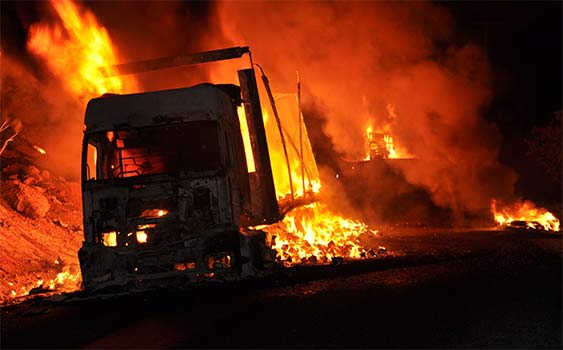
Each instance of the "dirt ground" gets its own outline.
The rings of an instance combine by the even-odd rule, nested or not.
[[[80,274],[77,253],[83,239],[80,184],[68,181],[61,177],[52,175],[47,171],[38,168],[17,154],[7,152],[2,155],[2,170],[0,184],[0,265],[0,304],[16,300],[34,288],[42,289],[73,290],[80,287]],[[30,217],[30,212],[26,208],[26,203],[13,203],[24,191],[35,194],[29,201],[43,201],[41,207],[47,210],[44,216]],[[8,195],[13,188],[20,190],[13,196]]]

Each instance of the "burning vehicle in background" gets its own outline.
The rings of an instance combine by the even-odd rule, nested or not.
[[[546,230],[542,224],[537,221],[514,220],[507,223],[506,224],[506,228],[507,228],[511,230],[542,230],[548,232],[548,230]]]
[[[267,246],[265,233],[252,227],[276,222],[280,219],[254,71],[250,68],[237,71],[240,85],[216,85],[207,83],[188,88],[123,95],[107,94],[88,102],[85,118],[86,128],[83,143],[82,182],[85,240],[79,254],[84,286],[88,290],[96,290],[108,286],[149,287],[155,285],[180,285],[204,279],[236,280],[242,277],[258,275],[274,262],[275,252]],[[249,52],[247,47],[214,51],[185,57],[191,63],[200,63],[239,57]],[[237,109],[242,106],[249,133],[254,172],[247,171],[247,164]]]
[[[517,201],[507,205],[496,200],[491,200],[491,210],[495,220],[499,226],[514,231],[534,232],[555,233],[561,233],[560,221],[550,212],[543,208],[536,207],[534,203],[530,201]]]

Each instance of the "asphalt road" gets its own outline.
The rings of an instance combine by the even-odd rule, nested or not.
[[[385,245],[390,253],[374,260],[333,266],[320,266],[292,268],[268,280],[227,285],[208,286],[185,291],[164,291],[100,299],[86,300],[71,296],[64,302],[40,299],[1,308],[1,348],[547,348],[560,349],[562,345],[562,256],[561,235],[539,235],[486,231],[451,232],[419,229],[395,233],[381,237],[373,245]]]

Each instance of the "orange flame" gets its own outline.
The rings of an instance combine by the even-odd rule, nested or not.
[[[109,92],[119,93],[125,91],[125,83],[121,77],[106,77],[114,73],[111,68],[105,68],[105,72],[99,67],[109,67],[117,63],[117,57],[106,29],[99,25],[94,15],[71,0],[51,0],[50,3],[58,16],[60,23],[53,24],[41,22],[31,26],[27,46],[32,53],[44,59],[52,72],[63,79],[69,91],[85,102],[91,98]],[[129,89],[134,88],[134,82],[129,82]]]
[[[537,228],[534,223],[539,224],[544,230],[557,232],[560,231],[560,222],[552,213],[543,208],[537,208],[533,202],[529,201],[517,201],[511,205],[501,206],[494,198],[491,203],[491,210],[495,219],[499,226],[508,226],[517,221],[522,221],[526,228],[533,229]]]
[[[359,221],[344,218],[333,213],[322,203],[317,202],[294,210],[284,218],[282,222],[263,228],[268,234],[272,243],[272,248],[278,252],[278,258],[288,265],[312,260],[316,262],[325,263],[336,257],[360,259],[365,251],[360,240],[363,236],[376,234],[378,232],[369,229],[367,225]]]
[[[31,284],[20,286],[17,290],[13,289],[10,291],[11,297],[23,297],[28,295],[34,288],[40,288],[42,293],[57,292],[71,292],[79,289],[82,281],[80,271],[68,265],[63,267],[62,271],[58,273],[54,278],[45,280],[39,276],[37,281]],[[8,285],[14,287],[14,283],[9,282]],[[58,259],[54,264],[59,264]]]
[[[333,257],[352,258],[361,258],[364,250],[360,241],[360,237],[377,233],[369,229],[364,223],[342,217],[331,212],[324,203],[317,202],[297,208],[285,215],[284,221],[261,228],[267,232],[272,242],[272,248],[278,252],[278,258],[286,264],[292,264],[304,262],[328,263]],[[306,197],[320,193],[322,187],[315,159],[305,125],[300,121],[296,95],[289,93],[275,95],[275,100],[280,116],[290,163],[289,174],[278,127],[272,117],[273,113],[268,101],[262,101],[263,116],[276,192],[280,201],[291,199],[291,183],[295,198]],[[301,127],[303,146],[299,147],[299,127]],[[303,160],[303,178],[301,170],[301,156]],[[291,175],[292,182],[288,181]]]
[[[389,122],[381,127],[374,130],[371,120],[365,128],[366,148],[366,154],[363,160],[380,159],[406,159],[415,158],[410,153],[396,145],[395,141],[390,132],[390,124],[396,117],[394,104],[388,104],[387,106],[388,118]]]

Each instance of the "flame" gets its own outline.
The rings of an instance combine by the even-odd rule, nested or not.
[[[141,217],[161,217],[166,216],[169,212],[168,210],[164,209],[146,209],[138,216]]]
[[[244,108],[244,105],[240,105],[242,106],[237,107],[237,113],[239,121],[245,153],[247,165],[247,169],[248,173],[256,172],[254,157],[252,150],[250,136]]]
[[[49,292],[71,292],[79,289],[81,284],[81,275],[80,271],[77,267],[73,267],[69,265],[63,267],[61,272],[57,273],[54,278],[46,280],[37,275],[38,280],[30,284],[19,287],[19,292],[15,290],[11,290],[10,293],[12,297],[20,297],[27,296],[34,289],[39,288],[42,293]],[[14,282],[9,282],[9,286],[14,286]],[[54,264],[59,264],[56,260]]]
[[[42,22],[33,24],[30,28],[27,46],[30,52],[44,59],[51,71],[61,78],[72,93],[84,102],[92,98],[108,92],[120,93],[126,90],[135,88],[135,84],[132,80],[125,83],[121,77],[106,77],[115,73],[111,66],[118,63],[116,54],[106,29],[99,25],[94,15],[71,0],[51,0],[50,3],[58,17],[60,23],[48,23]],[[99,67],[107,67],[102,71]]]
[[[359,221],[344,218],[333,213],[322,203],[317,202],[296,209],[286,216],[282,222],[262,228],[268,235],[272,244],[272,248],[276,250],[279,258],[287,264],[292,264],[309,261],[325,263],[336,257],[357,259],[365,256],[365,251],[361,243],[362,236],[377,234],[377,231],[370,230],[367,225]]]
[[[268,144],[271,167],[277,196],[281,200],[290,198],[293,191],[295,199],[296,198],[318,193],[322,187],[316,163],[308,136],[306,127],[299,115],[297,95],[292,93],[279,93],[274,95],[276,105],[280,118],[285,140],[289,163],[289,173],[279,130],[269,101],[265,98],[266,93],[261,91],[261,101],[264,125]],[[299,128],[301,128],[302,136],[302,145],[299,144]],[[300,168],[303,163],[303,172]]]
[[[522,221],[526,226],[526,228],[533,229],[538,228],[533,224],[535,223],[539,224],[544,230],[557,232],[560,231],[560,222],[552,213],[543,208],[537,208],[533,202],[529,201],[517,201],[510,205],[503,206],[494,199],[491,202],[491,210],[495,219],[499,226],[510,226],[510,224],[516,221]]]
[[[116,231],[112,231],[110,232],[106,232],[102,233],[102,241],[103,245],[110,247],[116,247],[117,245],[117,233]]]
[[[72,272],[68,269],[66,269],[59,273],[58,273],[56,277],[46,283],[47,289],[52,290],[57,290],[63,292],[68,292],[76,290],[79,286],[81,282],[81,277],[80,272]]]
[[[136,231],[136,236],[137,242],[142,244],[147,242],[148,235],[147,234],[145,231]]]
[[[275,224],[259,227],[267,233],[273,249],[277,251],[279,259],[288,265],[304,262],[326,263],[335,257],[348,258],[361,258],[364,251],[359,238],[375,233],[362,222],[344,218],[331,212],[325,203],[316,202],[308,205],[299,207],[286,214],[283,221]],[[279,131],[269,101],[261,101],[265,129],[268,142],[269,153],[277,196],[280,202],[300,198],[314,196],[320,193],[322,186],[306,127],[299,115],[297,95],[290,93],[281,94],[277,93],[274,98],[279,113],[285,138],[290,167],[289,173]],[[302,146],[299,145],[299,127],[302,134]],[[294,198],[290,198],[293,189]]]
[[[408,159],[415,158],[410,153],[403,149],[396,146],[395,141],[390,132],[390,125],[396,117],[395,108],[394,104],[388,104],[386,108],[388,113],[387,120],[389,121],[382,126],[374,130],[374,128],[371,121],[369,121],[365,129],[366,149],[364,160],[381,159]]]
[[[46,61],[50,69],[64,80],[69,90],[84,103],[91,98],[108,92],[121,93],[137,89],[135,82],[118,77],[111,67],[119,61],[106,29],[100,26],[92,13],[71,0],[51,0],[50,4],[58,15],[59,23],[39,23],[31,26],[28,42],[29,50]],[[287,262],[291,258],[293,262],[313,256],[322,261],[336,257],[360,258],[362,251],[359,239],[361,235],[370,232],[365,224],[333,214],[323,203],[315,203],[294,210],[281,222],[263,229],[276,237],[274,247]],[[284,152],[280,140],[280,131],[277,127],[271,107],[261,86],[263,115],[277,197],[281,200],[285,199],[292,193],[297,198],[320,193],[321,183],[317,167],[303,120],[298,107],[296,94],[276,94],[275,99],[282,122],[289,160],[289,173]],[[243,109],[239,107],[238,111],[249,173],[255,171],[254,159],[250,146],[250,140]],[[106,232],[103,236],[103,243],[108,246],[116,246],[115,232]],[[161,217],[167,215],[169,211],[162,209],[155,209],[140,216]],[[146,242],[147,233],[141,229],[135,232],[138,242]],[[116,136],[108,132],[107,137],[111,140]],[[102,70],[98,67],[107,67]]]

